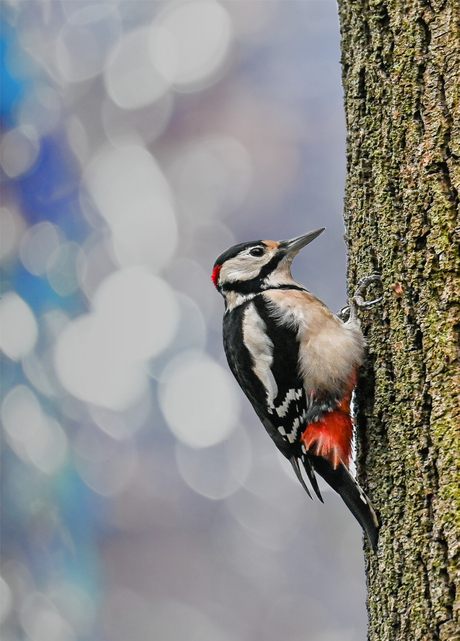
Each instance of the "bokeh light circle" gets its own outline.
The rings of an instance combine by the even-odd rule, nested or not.
[[[58,69],[63,79],[70,83],[83,81],[93,77],[104,69],[109,53],[120,37],[121,31],[121,21],[117,7],[111,3],[93,3],[70,15],[63,27],[56,41],[56,60]]]
[[[2,421],[11,447],[20,458],[28,463],[33,463],[41,472],[52,474],[58,470],[65,461],[67,454],[67,438],[62,428],[57,421],[45,414],[37,398],[30,388],[24,385],[18,385],[9,391],[2,404],[1,413]]]
[[[46,273],[51,256],[60,248],[61,243],[65,241],[64,235],[59,227],[48,221],[44,221],[32,226],[27,229],[22,238],[20,249],[20,258],[25,268],[32,274],[36,276],[41,276]]]
[[[46,596],[39,592],[34,592],[26,596],[21,606],[20,615],[21,624],[28,637],[34,641],[76,641],[77,637],[73,628],[62,616],[59,612],[55,604]]]
[[[197,140],[187,146],[171,168],[171,174],[181,211],[196,225],[200,223],[208,223],[216,217],[222,218],[234,212],[244,202],[251,184],[252,174],[251,159],[246,149],[236,139],[229,136],[216,135]]]
[[[125,34],[118,44],[105,71],[105,80],[108,93],[114,103],[123,109],[138,109],[159,100],[169,89],[170,83],[160,74],[155,66],[149,51],[150,29],[144,27]]]
[[[108,435],[92,425],[82,426],[72,442],[76,469],[81,477],[89,487],[102,496],[116,496],[126,489],[134,477],[138,466],[138,454],[136,445],[133,439],[127,438],[121,442],[108,436]]]
[[[58,338],[55,350],[55,364],[57,373],[64,387],[76,397],[96,405],[120,411],[139,401],[146,389],[147,375],[143,362],[157,355],[168,346],[173,339],[178,326],[180,313],[179,306],[173,292],[167,283],[141,266],[137,266],[115,271],[104,280],[94,294],[92,313],[81,316],[68,324]]]
[[[252,456],[251,442],[243,429],[234,429],[228,438],[214,446],[199,449],[186,446],[179,440],[176,444],[176,461],[180,474],[189,487],[199,494],[208,498],[216,500],[224,499],[238,490],[246,480],[251,466]]]
[[[32,351],[38,338],[38,326],[34,313],[26,302],[16,292],[7,292],[0,298],[0,323],[1,327],[0,342],[0,349],[10,358],[16,362]]]
[[[117,349],[119,356],[128,360],[146,360],[155,356],[168,346],[173,338],[179,323],[179,305],[169,285],[161,278],[148,272],[144,267],[137,266],[118,270],[106,278],[97,290],[93,299],[93,305],[99,320],[103,327],[104,336],[103,340]]]
[[[169,261],[175,249],[177,241],[177,226],[170,187],[157,162],[149,152],[138,143],[123,143],[118,147],[106,147],[96,155],[88,167],[85,178],[88,189],[100,213],[110,226],[116,255],[120,265],[125,266],[136,264],[142,264],[158,270]]]
[[[123,410],[136,402],[143,394],[147,381],[142,365],[136,361],[128,361],[121,357],[116,345],[105,340],[107,326],[99,321],[97,314],[86,314],[68,324],[58,337],[54,353],[55,368],[60,381],[67,391],[81,400],[116,410]]]
[[[159,400],[162,411],[173,434],[186,445],[198,448],[215,445],[228,437],[236,424],[239,408],[239,399],[235,391],[235,385],[227,372],[215,361],[206,355],[193,351],[188,351],[172,360],[165,370],[160,380]]]
[[[0,159],[1,165],[5,173],[11,178],[15,178],[26,172],[30,169],[35,162],[39,153],[40,147],[38,136],[34,128],[30,125],[24,125],[6,132],[3,136],[0,148]]]
[[[221,67],[227,56],[232,37],[232,26],[230,16],[224,7],[214,0],[209,0],[205,2],[176,2],[167,7],[154,24],[151,35],[150,51],[155,65],[164,78],[176,87],[185,90],[196,90],[209,80]]]

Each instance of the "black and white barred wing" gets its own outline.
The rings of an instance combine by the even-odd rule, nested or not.
[[[295,329],[279,323],[276,318],[272,317],[263,296],[255,296],[253,299],[231,311],[224,319],[224,346],[230,367],[237,380],[253,405],[260,418],[268,420],[277,431],[276,441],[285,444],[280,448],[288,457],[299,445],[299,438],[304,428],[306,413],[306,396],[299,370],[297,334]]]

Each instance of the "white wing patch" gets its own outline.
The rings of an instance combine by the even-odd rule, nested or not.
[[[270,368],[273,362],[273,343],[266,332],[266,327],[265,323],[259,314],[254,304],[249,304],[244,313],[243,326],[243,341],[251,356],[253,361],[253,371],[265,387],[267,394],[267,403],[272,407],[278,392],[278,388],[273,374]]]

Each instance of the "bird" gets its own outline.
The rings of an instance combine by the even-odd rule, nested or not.
[[[379,522],[371,502],[350,471],[353,430],[351,411],[352,396],[364,357],[365,343],[357,313],[358,308],[368,309],[381,300],[365,301],[363,296],[369,284],[380,279],[378,275],[368,276],[360,281],[354,296],[339,314],[335,314],[321,301],[291,276],[291,264],[298,252],[318,237],[326,228],[321,228],[292,239],[280,241],[257,240],[234,245],[222,253],[215,261],[212,272],[212,281],[225,302],[223,321],[223,344],[229,367],[275,445],[290,462],[297,478],[311,499],[308,481],[319,500],[323,502],[316,475],[320,475],[341,497],[363,529],[372,550],[377,551]]]

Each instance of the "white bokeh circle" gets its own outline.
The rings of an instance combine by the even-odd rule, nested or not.
[[[175,358],[166,368],[160,380],[159,397],[161,409],[173,434],[186,445],[198,448],[211,446],[221,442],[230,434],[237,422],[239,410],[239,399],[235,389],[235,384],[228,373],[213,359],[199,352],[189,351]]]

